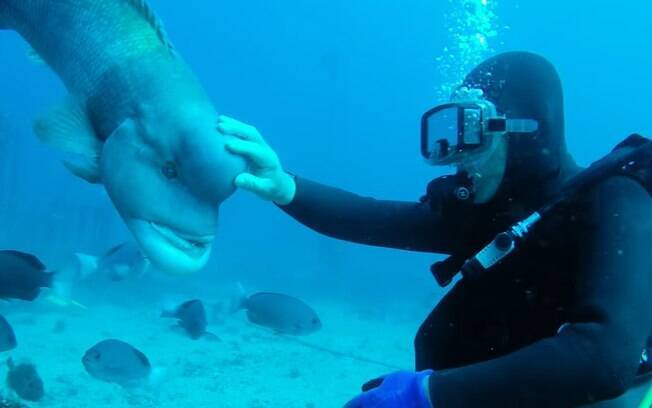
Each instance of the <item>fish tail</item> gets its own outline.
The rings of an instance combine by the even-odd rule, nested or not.
[[[48,273],[44,276],[45,283],[42,287],[47,287],[52,289],[54,294],[51,299],[58,299],[51,302],[56,304],[60,303],[60,300],[69,298],[73,284],[73,278],[71,268],[68,263],[60,268],[58,268],[56,272]]]
[[[76,263],[77,274],[79,278],[83,279],[95,274],[98,270],[98,258],[94,256],[82,253],[74,253],[74,256]]]
[[[237,282],[235,290],[229,302],[228,311],[231,314],[235,313],[243,309],[247,309],[248,305],[248,296],[247,296],[243,286],[240,282]]]
[[[44,272],[43,275],[43,280],[41,286],[41,287],[54,288],[55,284],[55,276],[58,274],[55,272]]]
[[[45,300],[52,304],[63,307],[74,306],[83,309],[87,309],[86,306],[71,298],[75,278],[76,268],[67,263],[60,269],[55,272],[47,273],[44,279],[46,280],[44,287],[52,288],[52,293],[47,296]]]
[[[176,315],[175,311],[171,310],[163,310],[160,315],[160,317],[165,318],[175,318],[176,316]]]
[[[149,389],[155,390],[160,388],[162,383],[164,382],[167,376],[167,369],[164,367],[153,367],[151,372],[147,380],[147,384],[146,384]]]
[[[176,296],[169,296],[171,297],[164,298],[160,304],[160,311],[161,309],[160,317],[165,318],[177,318],[177,313],[179,302]]]

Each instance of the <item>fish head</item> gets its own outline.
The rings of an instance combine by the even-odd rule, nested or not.
[[[313,333],[320,330],[322,326],[321,321],[318,316],[314,315],[312,316],[307,316],[306,319],[302,319],[297,321],[294,326],[295,332],[294,334],[299,335],[305,335]]]
[[[320,330],[322,327],[322,323],[318,316],[314,316],[311,320],[310,322],[311,332],[314,332]]]
[[[141,106],[138,113],[125,120],[104,142],[99,160],[99,168],[101,179],[111,200],[147,258],[159,269],[179,274],[192,273],[202,268],[209,258],[217,225],[220,203],[230,196],[235,188],[232,180],[245,168],[244,161],[225,150],[225,137],[216,130],[217,113],[208,103],[159,103],[148,105]]]
[[[94,347],[95,348],[88,349],[85,353],[82,358],[82,363],[85,367],[86,371],[93,375],[97,375],[101,371],[102,361],[102,355],[99,349]]]
[[[282,332],[286,332],[288,334],[296,335],[298,336],[311,334],[320,330],[322,326],[322,324],[318,316],[314,315],[307,315],[303,316],[296,316],[294,321],[287,322],[290,324],[286,327],[278,330]]]

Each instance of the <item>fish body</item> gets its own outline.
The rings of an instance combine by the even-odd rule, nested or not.
[[[163,317],[173,318],[177,319],[178,324],[185,332],[189,337],[196,340],[206,334],[207,318],[205,308],[202,302],[197,299],[184,302],[174,310],[170,311],[165,311],[160,315]]]
[[[131,345],[123,341],[115,339],[107,339],[98,343],[86,351],[82,359],[82,363],[87,371],[92,377],[106,382],[115,383],[124,387],[133,387],[141,385],[146,382],[152,373],[152,367],[147,357],[142,352]]]
[[[54,273],[47,271],[45,266],[38,258],[33,255],[18,251],[8,250],[0,250],[0,298],[5,299],[17,299],[29,301],[36,299],[40,293],[40,289],[44,287],[52,288]]]
[[[103,255],[99,257],[80,253],[75,253],[76,275],[82,278],[92,275],[99,274],[106,276],[110,281],[120,281],[140,277],[146,273],[150,266],[150,261],[144,255],[138,246],[133,242],[125,242],[110,249]]]
[[[194,272],[203,267],[209,257],[217,223],[219,204],[234,192],[233,180],[245,167],[243,160],[227,152],[224,146],[226,136],[216,131],[217,112],[198,80],[171,44],[159,20],[144,0],[0,0],[0,28],[16,30],[58,75],[70,93],[66,101],[35,122],[34,131],[42,141],[58,148],[75,158],[64,163],[70,171],[89,182],[102,184],[120,215],[145,255],[160,269],[178,273]]]
[[[239,307],[246,310],[248,320],[252,323],[269,328],[280,334],[301,335],[305,335],[313,333],[321,329],[322,324],[320,319],[314,310],[308,305],[302,301],[294,297],[279,293],[261,292],[241,299]]]
[[[17,342],[15,334],[13,329],[9,323],[4,316],[0,315],[0,352],[5,352],[13,349],[17,347]]]
[[[11,358],[6,361],[9,368],[7,376],[7,385],[12,390],[22,399],[35,402],[41,400],[45,394],[43,382],[33,364],[23,363],[16,365]]]

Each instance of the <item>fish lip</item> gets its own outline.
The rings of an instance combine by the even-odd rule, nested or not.
[[[151,219],[131,217],[122,217],[142,251],[155,267],[163,271],[175,274],[188,274],[196,272],[205,266],[209,258],[214,243],[210,241],[214,235],[195,235],[187,234],[160,222],[156,222]]]
[[[156,233],[174,246],[182,250],[197,249],[206,250],[214,240],[215,236],[214,234],[206,235],[197,235],[184,233],[178,230],[162,224],[149,220],[144,220]]]

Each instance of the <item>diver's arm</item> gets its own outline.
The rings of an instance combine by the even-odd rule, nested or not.
[[[245,158],[249,164],[249,171],[238,175],[235,180],[236,186],[254,193],[263,199],[274,202],[290,215],[305,225],[321,233],[340,239],[372,245],[420,251],[450,253],[450,244],[453,240],[447,232],[454,229],[445,226],[446,222],[442,216],[432,211],[426,202],[409,202],[382,201],[364,197],[289,175],[282,167],[277,155],[255,128],[231,118],[221,116],[218,123],[218,130],[224,134],[234,137],[227,140],[226,147],[232,152]]]
[[[450,249],[443,221],[433,212],[428,204],[424,202],[385,201],[361,196],[339,189],[323,185],[300,177],[296,177],[296,192],[293,200],[289,204],[279,207],[303,224],[320,233],[339,239],[365,244],[419,251],[440,252],[447,253]]]
[[[434,407],[496,406],[569,407],[617,397],[632,384],[644,346],[652,324],[652,259],[649,255],[652,242],[650,231],[652,208],[650,197],[638,184],[624,178],[613,178],[596,189],[596,204],[590,216],[599,223],[588,236],[581,254],[586,261],[577,279],[576,295],[579,300],[574,306],[575,318],[556,335],[533,344],[509,355],[485,362],[433,374],[430,378],[430,393]]]

